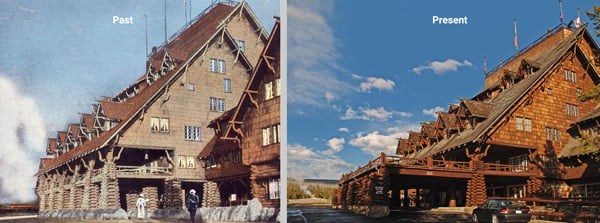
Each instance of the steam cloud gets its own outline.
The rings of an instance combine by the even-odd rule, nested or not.
[[[34,190],[36,183],[36,179],[33,175],[37,172],[39,165],[39,158],[44,155],[46,135],[44,120],[37,110],[35,103],[33,99],[20,93],[14,83],[0,74],[0,142],[2,142],[0,160],[0,203],[26,202],[35,200],[36,196]]]

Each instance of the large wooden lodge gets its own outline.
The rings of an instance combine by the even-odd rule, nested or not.
[[[243,118],[241,112],[231,113],[233,109],[246,106],[248,100],[254,102],[257,97],[255,85],[248,89],[248,83],[255,83],[256,72],[265,72],[265,64],[270,67],[278,62],[279,46],[268,53],[264,52],[269,36],[247,3],[227,1],[214,3],[162,46],[153,49],[146,63],[146,72],[133,83],[112,97],[104,97],[92,106],[90,113],[82,114],[79,122],[68,124],[66,130],[58,132],[55,138],[48,139],[47,154],[52,157],[41,160],[36,191],[39,197],[39,210],[90,210],[113,209],[135,210],[135,202],[141,192],[149,199],[148,206],[150,210],[184,207],[186,193],[192,189],[197,190],[203,207],[226,205],[218,195],[220,190],[228,190],[219,181],[215,181],[210,169],[213,164],[204,160],[199,160],[197,156],[205,147],[210,148],[214,146],[216,132],[206,127],[214,120],[227,114]],[[244,120],[232,119],[229,131],[236,131]],[[262,177],[254,178],[260,169],[253,175],[246,171],[252,181],[259,181],[263,186]],[[242,159],[239,154],[231,156],[231,160]],[[247,199],[251,195],[238,195]],[[268,175],[274,178],[279,179],[278,175]],[[259,69],[254,68],[258,62]],[[277,107],[277,124],[279,116]]]
[[[582,135],[598,136],[599,132],[600,107],[597,100],[580,101],[581,94],[595,87],[600,81],[599,70],[598,45],[584,26],[574,29],[561,25],[549,31],[525,48],[486,74],[484,89],[471,99],[461,98],[459,104],[449,106],[447,111],[438,113],[437,120],[422,123],[421,132],[409,132],[408,139],[399,139],[396,155],[383,154],[357,170],[342,176],[334,198],[334,207],[349,209],[372,217],[387,215],[390,207],[410,207],[475,206],[483,203],[488,197],[535,198],[558,199],[563,198],[600,199],[600,163],[590,155],[599,149],[581,145]]]

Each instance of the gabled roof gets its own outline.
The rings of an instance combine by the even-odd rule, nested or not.
[[[145,87],[137,94],[124,102],[113,102],[106,98],[100,101],[100,107],[108,118],[122,120],[114,127],[91,140],[85,142],[81,145],[74,149],[52,160],[39,171],[36,175],[42,174],[66,163],[77,159],[106,146],[119,134],[134,121],[139,113],[144,111],[153,102],[174,82],[176,78],[182,74],[186,64],[190,63],[199,53],[208,48],[210,44],[217,41],[222,37],[225,44],[229,44],[233,48],[239,48],[225,26],[221,26],[222,22],[233,15],[237,12],[242,12],[249,13],[254,16],[245,2],[241,2],[234,6],[219,3],[188,28],[182,32],[175,38],[160,49],[166,49],[169,53],[174,52],[173,57],[177,54],[178,58],[185,62],[180,64],[150,85]],[[252,71],[252,66],[242,51],[239,61]],[[149,60],[159,58],[160,54],[155,55],[151,55]],[[260,33],[264,33],[263,29]],[[96,105],[94,109],[98,109]]]
[[[493,110],[494,106],[493,104],[472,100],[465,99],[461,99],[462,102],[466,107],[471,114],[473,116],[485,118],[489,115],[492,110]]]
[[[586,121],[600,117],[600,104],[598,105],[597,105],[595,109],[588,113],[583,116],[571,124],[572,125],[578,124]]]
[[[562,148],[561,152],[556,156],[561,159],[577,156],[584,155],[585,155],[599,151],[599,148],[595,146],[591,145],[584,146],[581,142],[581,138],[571,138],[566,145]]]
[[[236,123],[241,123],[244,119],[246,108],[253,105],[260,96],[256,94],[256,93],[260,86],[261,81],[266,73],[272,73],[274,68],[279,73],[279,61],[271,61],[269,58],[274,59],[279,59],[280,47],[280,20],[277,16],[277,18],[266,45],[261,53],[255,69],[251,75],[248,83],[236,107],[233,108],[234,112],[231,118],[231,122]],[[222,137],[227,138],[236,138],[238,133],[236,133],[235,128],[237,128],[235,124],[229,124]],[[278,67],[272,67],[276,65]]]
[[[402,154],[407,150],[408,146],[408,139],[404,139],[400,138],[398,140],[398,144],[396,152],[396,154]]]
[[[445,127],[445,128],[450,129],[458,129],[457,122],[457,116],[454,114],[450,114],[446,112],[438,112],[438,116],[439,116],[438,120],[441,120]]]
[[[530,91],[542,81],[546,75],[550,73],[551,69],[557,64],[567,51],[575,46],[578,38],[582,35],[590,35],[586,31],[586,25],[585,25],[576,30],[553,48],[546,51],[533,60],[540,62],[542,66],[531,77],[526,78],[509,88],[500,93],[488,103],[495,106],[488,115],[486,119],[473,129],[466,129],[460,135],[456,135],[447,140],[443,140],[432,146],[423,150],[428,150],[418,155],[423,157],[432,155],[459,147],[470,143],[474,143],[482,139],[484,135],[488,134],[495,128],[499,127],[498,123],[512,111],[526,95]]]
[[[197,157],[200,159],[204,159],[210,156],[210,155],[223,154],[231,151],[238,150],[240,149],[237,142],[230,140],[228,140],[220,139],[220,137],[216,135],[211,138],[211,139],[205,146],[203,150],[199,153]]]
[[[429,122],[427,123],[421,123],[422,126],[421,131],[423,134],[423,135],[428,137],[429,138],[434,138],[435,136],[435,129],[434,124],[433,122]]]
[[[48,143],[47,148],[47,153],[48,155],[52,155],[56,153],[57,144],[57,140],[54,138],[48,138],[47,143]]]
[[[417,143],[419,142],[422,135],[421,132],[417,132],[409,131],[409,137],[408,139],[410,143]]]
[[[88,114],[82,114],[81,117],[83,126],[84,127],[88,129],[94,129],[94,119],[95,119],[94,115]]]

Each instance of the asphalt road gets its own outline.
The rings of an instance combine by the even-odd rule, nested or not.
[[[472,222],[470,217],[468,214],[460,213],[454,213],[423,211],[391,211],[389,216],[382,218],[374,219],[370,218],[344,210],[337,210],[330,207],[297,206],[288,207],[288,223],[307,223],[351,222],[378,223],[418,223],[463,223]]]

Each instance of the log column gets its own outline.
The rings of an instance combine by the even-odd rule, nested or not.
[[[182,196],[184,196],[181,190],[181,181],[180,181],[176,179],[167,179],[165,180],[164,195],[164,207],[167,208],[181,208],[183,205]]]
[[[105,158],[102,158],[102,155],[100,151],[98,151],[99,159],[104,165],[101,170],[102,178],[100,185],[100,189],[99,206],[102,209],[116,209],[120,208],[120,197],[119,188],[116,170],[116,166],[115,162],[119,159],[123,148],[119,152],[119,154],[115,156],[114,148],[110,147],[108,150]]]
[[[536,177],[529,177],[531,178],[527,180],[526,189],[527,197],[537,197],[537,193],[538,195],[541,191],[542,193],[542,184],[543,184],[542,180]]]
[[[203,191],[202,198],[203,196],[202,203],[202,207],[216,207],[220,205],[220,194],[217,183],[208,181],[203,184]],[[257,188],[256,187],[256,182],[254,182],[252,188],[253,191],[259,189]]]
[[[83,166],[86,168],[86,172],[84,174],[83,181],[82,179],[83,187],[82,196],[81,209],[88,210],[91,208],[90,205],[90,196],[92,184],[91,183],[92,174],[93,168],[95,164],[95,160],[91,160],[87,163],[82,159]]]

